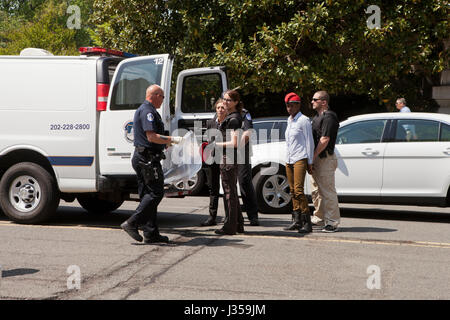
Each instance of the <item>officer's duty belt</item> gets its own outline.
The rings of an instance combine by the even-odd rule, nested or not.
[[[136,147],[136,151],[141,155],[147,159],[147,161],[161,161],[159,160],[165,159],[165,157],[164,153],[160,152],[161,153],[156,153],[150,149],[149,148],[141,147]]]

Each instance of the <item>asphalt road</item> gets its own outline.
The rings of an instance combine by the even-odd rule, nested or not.
[[[246,219],[245,234],[233,236],[219,236],[213,233],[217,227],[198,227],[208,214],[208,197],[190,197],[182,199],[164,199],[160,205],[159,222],[162,234],[169,236],[170,244],[146,245],[134,241],[118,227],[133,211],[137,202],[126,202],[117,212],[104,216],[90,216],[76,204],[62,203],[55,217],[45,225],[17,225],[0,215],[0,264],[3,272],[0,281],[0,299],[118,299],[233,300],[359,299],[450,299],[450,208],[359,205],[341,205],[341,231],[331,234],[322,233],[315,229],[313,233],[305,236],[282,229],[290,223],[290,215],[260,214],[261,226],[251,227]],[[222,202],[219,215],[223,217]]]

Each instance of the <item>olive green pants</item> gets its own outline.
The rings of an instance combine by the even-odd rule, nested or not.
[[[305,178],[307,170],[307,158],[295,162],[294,164],[286,164],[286,172],[293,204],[293,211],[304,214],[307,213],[309,214],[308,201],[306,197],[304,192],[304,188]]]

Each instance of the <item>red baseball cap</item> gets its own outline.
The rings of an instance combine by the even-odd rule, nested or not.
[[[285,103],[291,102],[295,102],[300,103],[301,101],[300,97],[295,93],[293,92],[289,93],[285,96]]]

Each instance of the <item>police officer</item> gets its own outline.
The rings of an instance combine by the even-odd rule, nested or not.
[[[244,132],[242,136],[240,152],[244,152],[242,161],[245,163],[238,162],[238,180],[242,198],[244,210],[246,212],[251,225],[255,227],[259,225],[256,195],[252,180],[252,173],[250,160],[251,154],[251,148],[250,143],[251,133],[253,126],[252,119],[249,111],[243,108],[241,113],[242,117],[242,129]]]
[[[165,146],[182,142],[182,137],[178,137],[164,136],[164,124],[157,110],[162,104],[164,97],[164,91],[157,85],[150,85],[146,91],[146,99],[136,111],[133,119],[134,141],[135,150],[132,160],[132,165],[137,174],[138,190],[140,201],[135,213],[127,220],[121,224],[121,228],[136,241],[148,243],[156,243],[161,242],[168,243],[168,237],[160,235],[157,224],[157,207],[164,195],[164,177],[160,161],[164,156],[163,151]],[[142,224],[144,239],[139,233],[137,228]]]

